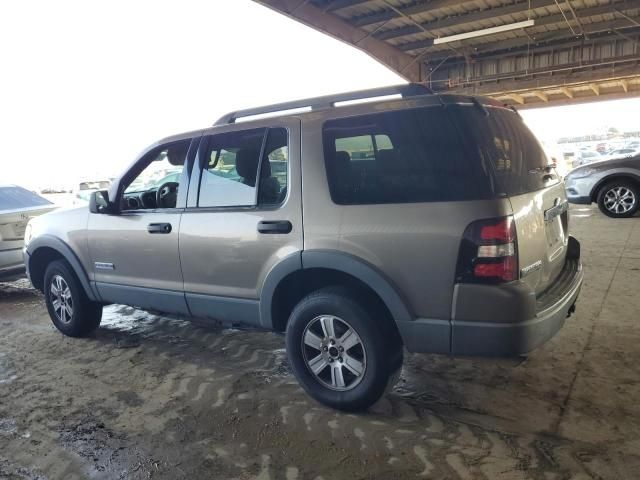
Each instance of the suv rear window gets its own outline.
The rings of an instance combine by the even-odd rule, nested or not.
[[[485,117],[478,108],[455,106],[450,113],[459,127],[471,156],[474,162],[489,162],[496,181],[496,195],[504,195],[513,196],[542,189],[558,182],[559,178],[553,170],[549,167],[551,163],[537,140],[518,115],[505,109],[488,108],[489,116]]]
[[[9,187],[0,187],[0,210],[11,210],[38,206],[51,205],[51,202],[32,192],[20,187],[11,186]]]
[[[549,163],[538,143],[515,113],[500,109],[491,109],[488,117],[477,107],[451,106],[446,108],[431,107],[390,112],[332,120],[325,123],[323,131],[325,158],[331,197],[337,204],[365,204],[452,201],[486,199],[507,195],[513,195],[543,188],[550,179],[544,167]]]

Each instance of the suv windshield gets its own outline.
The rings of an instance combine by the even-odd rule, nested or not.
[[[11,186],[7,187],[0,187],[0,210],[11,210],[38,206],[51,205],[51,202],[36,194],[23,188],[15,186]]]
[[[323,132],[326,165],[332,199],[339,204],[364,204],[447,201],[487,199],[507,195],[515,195],[540,189],[558,181],[539,143],[515,113],[505,109],[489,108],[487,117],[477,106],[431,107],[389,112],[326,121]]]

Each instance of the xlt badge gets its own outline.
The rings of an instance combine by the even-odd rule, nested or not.
[[[525,277],[526,276],[532,272],[538,270],[543,267],[542,266],[542,262],[540,259],[532,264],[525,267],[521,269],[520,274],[521,272],[521,277]]]

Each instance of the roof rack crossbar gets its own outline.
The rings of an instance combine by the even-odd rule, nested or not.
[[[404,97],[433,94],[432,90],[422,84],[414,83],[370,89],[325,96],[304,99],[258,107],[234,111],[226,114],[217,120],[214,125],[215,126],[235,123],[237,119],[242,118],[299,109],[308,108],[312,110],[320,110],[334,107],[336,103],[353,101],[365,99],[395,95],[400,95]]]

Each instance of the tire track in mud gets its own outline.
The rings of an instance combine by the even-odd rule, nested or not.
[[[0,338],[0,351],[9,359],[4,370],[16,372],[17,377],[6,392],[11,415],[0,404],[0,418],[15,418],[18,435],[28,431],[40,438],[40,446],[31,445],[30,440],[0,435],[0,452],[23,450],[33,457],[42,456],[34,465],[34,472],[61,473],[60,478],[126,474],[128,478],[145,478],[151,473],[159,478],[194,478],[206,475],[216,478],[369,478],[374,471],[376,478],[447,478],[456,479],[567,478],[576,473],[585,474],[615,461],[610,452],[585,444],[569,443],[560,438],[494,427],[508,422],[492,418],[484,412],[464,411],[443,403],[442,398],[403,387],[391,392],[367,414],[353,415],[328,410],[307,397],[288,371],[283,338],[269,333],[202,327],[179,319],[160,317],[127,307],[106,307],[104,323],[92,339],[66,340],[51,327],[42,305],[28,306],[30,322],[21,323],[1,318],[8,333]],[[14,469],[26,464],[23,458],[11,460]],[[124,448],[130,455],[113,455]]]

